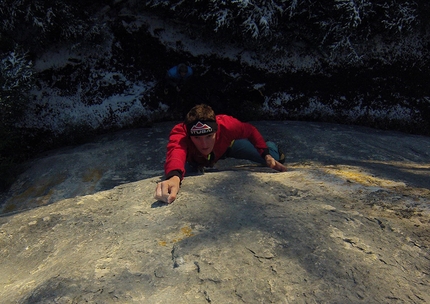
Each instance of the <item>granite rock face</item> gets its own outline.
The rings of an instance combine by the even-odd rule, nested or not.
[[[430,138],[349,126],[292,122],[254,122],[264,136],[281,144],[286,152],[289,171],[281,173],[246,162],[235,160],[220,161],[215,169],[201,175],[186,177],[176,202],[170,205],[157,202],[152,198],[156,182],[160,180],[167,136],[171,126],[167,123],[144,129],[124,131],[83,146],[59,150],[34,161],[5,199],[0,224],[0,296],[3,303],[336,303],[430,303],[429,251],[430,241]],[[43,191],[30,192],[47,179],[52,180]],[[86,174],[95,168],[106,168],[88,178]]]

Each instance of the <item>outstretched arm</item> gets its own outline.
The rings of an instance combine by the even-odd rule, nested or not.
[[[160,201],[170,204],[175,200],[180,187],[180,178],[177,176],[173,176],[167,180],[157,183],[156,189],[155,191],[154,198]]]

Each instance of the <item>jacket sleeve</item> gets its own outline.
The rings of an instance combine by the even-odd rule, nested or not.
[[[166,159],[164,167],[166,180],[173,176],[177,176],[183,179],[185,172],[185,166],[187,154],[187,136],[186,129],[183,123],[180,123],[175,126],[170,133],[169,140],[167,146],[167,150]]]
[[[256,127],[255,127],[249,123],[242,122],[235,118],[230,116],[223,117],[228,120],[227,127],[228,125],[228,132],[232,133],[234,137],[233,139],[248,139],[254,146],[262,157],[263,158],[269,154],[269,150],[265,141],[263,137]]]

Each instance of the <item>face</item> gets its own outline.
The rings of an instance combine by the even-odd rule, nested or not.
[[[200,136],[192,136],[190,137],[192,141],[200,153],[204,155],[204,156],[208,156],[212,151],[214,147],[216,137],[216,133],[217,132],[206,135]]]

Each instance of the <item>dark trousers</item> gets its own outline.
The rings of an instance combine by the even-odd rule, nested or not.
[[[239,139],[234,141],[234,142],[224,156],[224,158],[232,158],[248,160],[264,165],[266,165],[265,161],[250,141],[246,139]],[[278,161],[280,157],[278,147],[274,142],[268,141],[266,143],[269,149],[269,153],[274,159]],[[200,172],[203,173],[203,168],[201,168],[197,165],[191,164],[187,162],[185,167],[186,175],[192,175]]]

